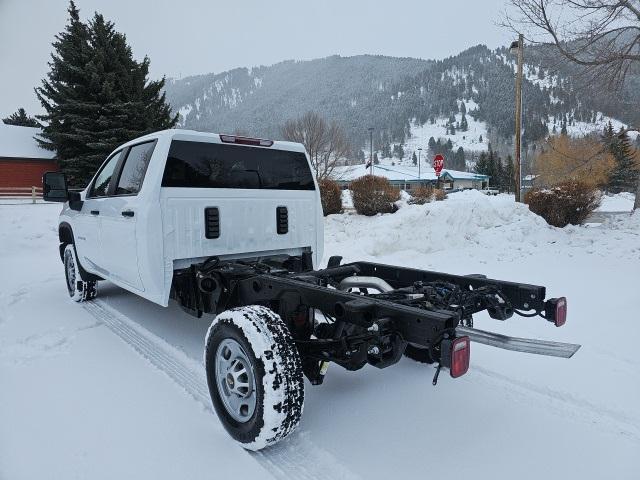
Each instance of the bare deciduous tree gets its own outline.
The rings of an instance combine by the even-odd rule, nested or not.
[[[297,119],[289,120],[282,126],[282,135],[285,140],[302,143],[309,154],[312,166],[318,179],[330,178],[339,160],[347,158],[352,150],[346,135],[340,126],[334,122],[328,124],[321,116],[314,112],[309,112]]]
[[[553,44],[563,57],[585,68],[593,78],[607,84],[611,87],[620,88],[624,83],[630,68],[640,62],[640,0],[509,0],[514,12],[507,14],[505,24],[516,30],[523,30],[530,42]],[[640,179],[637,186],[634,209],[640,208]],[[640,126],[632,126],[626,131],[640,131]]]

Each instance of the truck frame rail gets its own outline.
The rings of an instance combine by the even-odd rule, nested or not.
[[[309,255],[297,257],[226,261],[215,258],[175,272],[171,296],[188,312],[199,317],[205,314],[216,314],[231,308],[249,305],[264,305],[276,312],[284,319],[294,337],[303,361],[304,373],[314,385],[322,382],[329,361],[352,371],[369,364],[382,369],[398,362],[409,345],[426,350],[439,367],[452,368],[454,342],[461,338],[509,350],[570,358],[578,350],[577,345],[509,337],[473,328],[473,314],[486,310],[492,319],[505,320],[516,314],[528,317],[539,316],[561,327],[567,317],[565,298],[545,300],[546,287],[486,278],[481,275],[456,275],[368,262],[356,262],[340,265],[341,257],[332,257],[326,269],[312,270]]]

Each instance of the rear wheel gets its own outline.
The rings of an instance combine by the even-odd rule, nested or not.
[[[83,280],[81,274],[78,263],[74,245],[69,243],[64,250],[63,260],[65,269],[65,277],[69,295],[75,302],[80,302],[94,299],[97,294],[96,281],[87,281]]]
[[[300,421],[304,399],[304,384],[301,360],[294,341],[287,327],[280,317],[268,308],[261,306],[248,306],[225,311],[217,316],[209,329],[205,343],[205,364],[209,389],[213,405],[220,420],[229,434],[245,448],[255,451],[274,444],[294,431]]]
[[[429,348],[422,347],[412,344],[407,344],[404,354],[405,356],[421,363],[431,364],[435,362],[431,354]]]

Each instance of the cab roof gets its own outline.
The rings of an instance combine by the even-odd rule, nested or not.
[[[249,144],[248,141],[255,142],[259,142],[263,139],[227,134],[222,134],[181,129],[169,129],[155,132],[154,132],[127,142],[124,146],[137,143],[142,140],[146,140],[164,138],[187,141],[214,143],[236,144],[240,146],[248,146],[256,148],[267,148],[277,150],[282,150],[300,152],[304,153],[305,149],[303,145],[299,143],[278,140],[274,141],[269,140],[264,143],[270,143],[270,145]],[[237,143],[231,140],[238,139]]]

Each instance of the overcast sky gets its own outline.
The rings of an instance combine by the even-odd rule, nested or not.
[[[314,0],[231,0],[224,2],[212,0],[75,0],[84,20],[98,10],[115,23],[118,30],[126,33],[136,58],[151,57],[151,76],[182,77],[199,73],[220,72],[234,67],[268,65],[287,59],[310,59],[336,54],[347,56],[365,53],[439,59],[455,54],[470,46],[483,43],[492,48],[509,42],[509,33],[494,24],[504,8],[504,0]],[[48,62],[54,35],[65,28],[68,0],[0,0],[0,117],[4,117],[23,105],[29,113],[39,113],[40,106],[32,91],[48,70]]]

